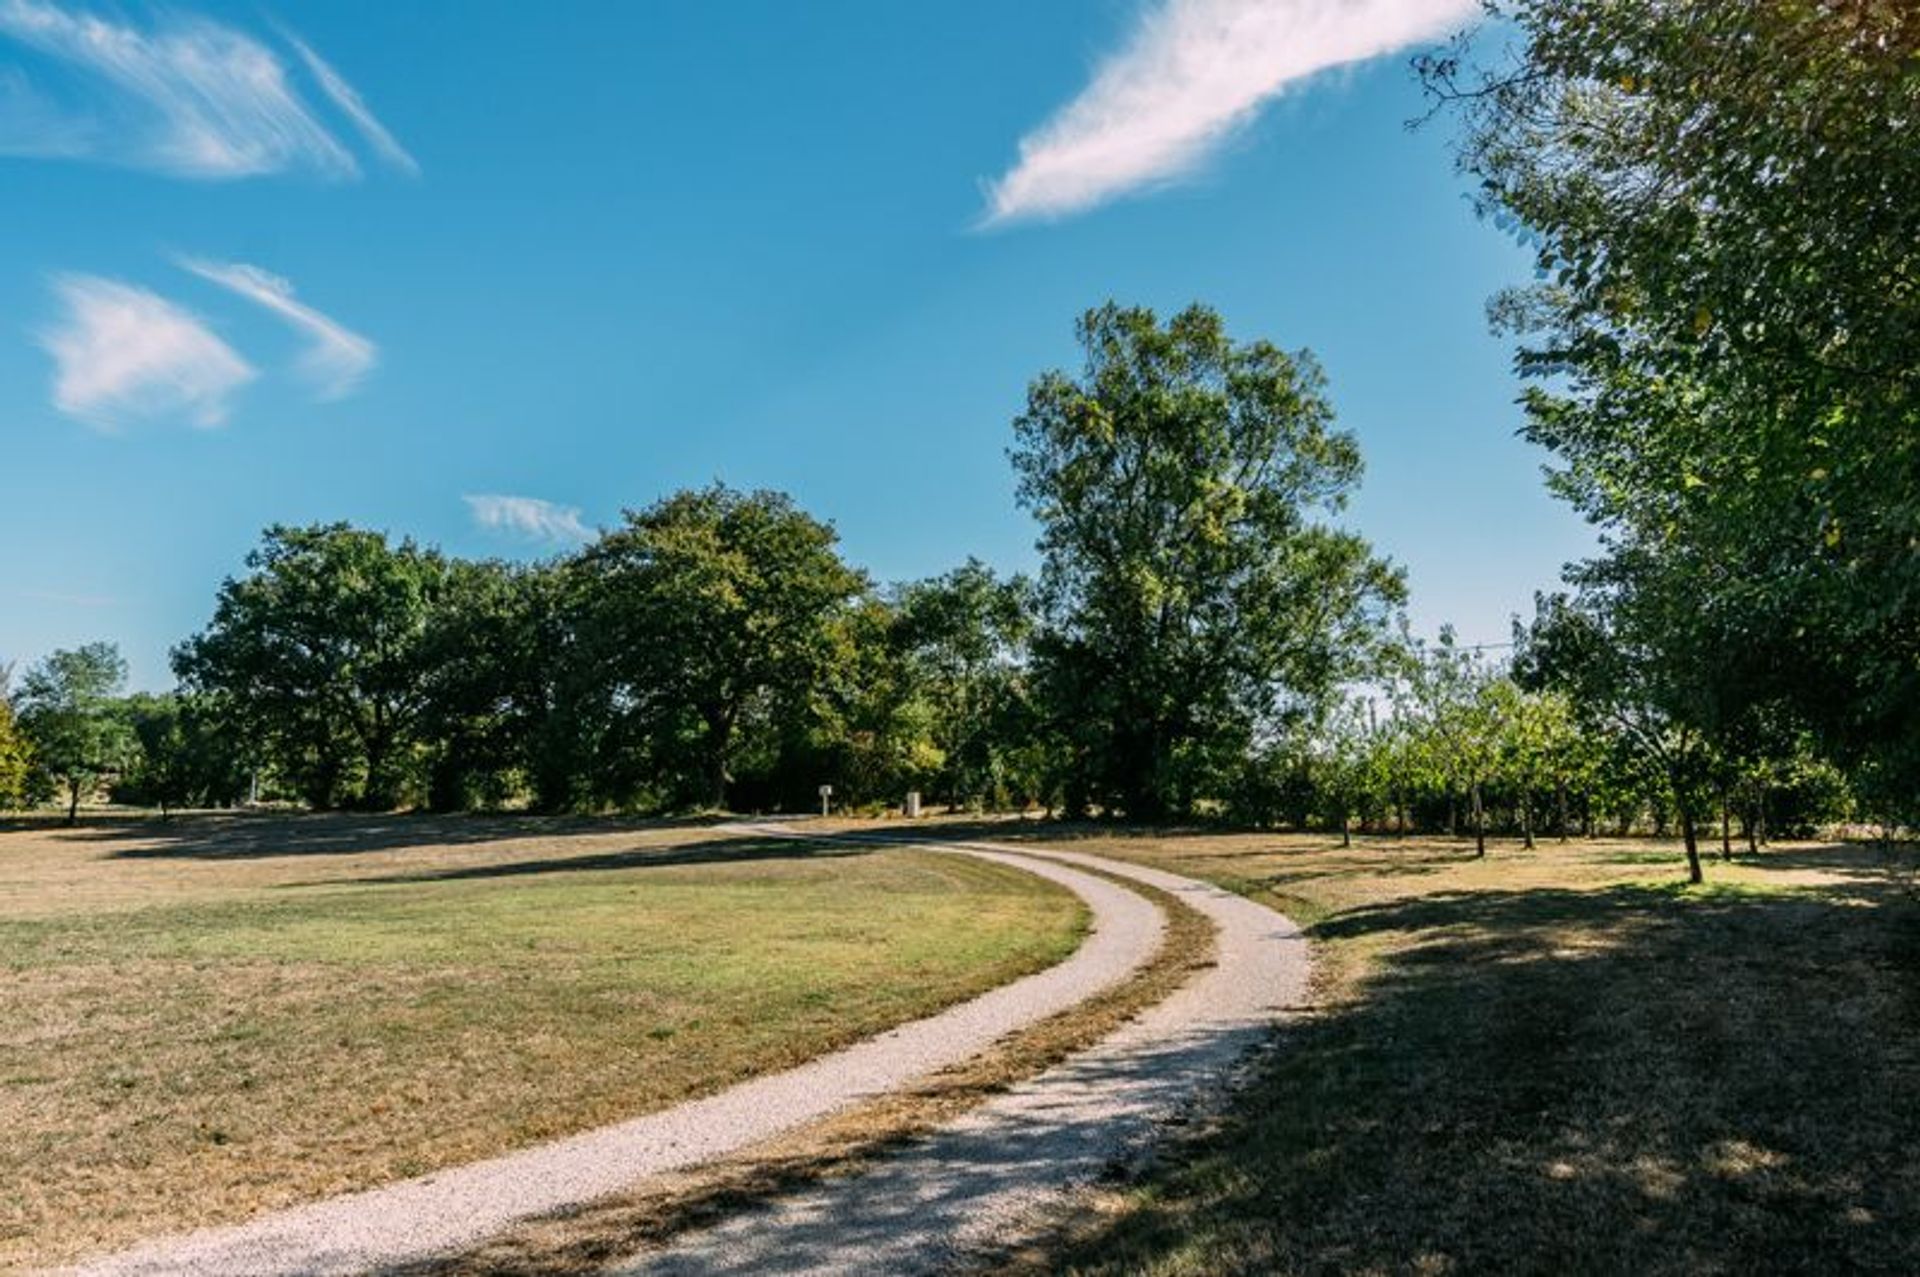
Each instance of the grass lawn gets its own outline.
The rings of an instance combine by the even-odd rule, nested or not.
[[[46,1263],[162,1231],[239,1219],[257,1210],[417,1173],[644,1112],[806,1058],[1056,961],[1072,950],[1086,922],[1081,905],[1061,889],[1010,870],[931,852],[810,847],[689,828],[465,820],[307,818],[154,823],[0,832],[0,1227],[0,1269]]]
[[[1181,1140],[1141,1184],[1099,1194],[1068,1244],[1034,1265],[1047,1272],[1182,1274],[1263,1273],[1629,1273],[1920,1272],[1920,906],[1892,885],[1869,848],[1793,845],[1709,867],[1706,887],[1688,889],[1677,849],[1640,842],[1542,843],[1536,853],[1497,843],[1485,862],[1446,840],[1338,840],[1305,836],[1115,835],[1088,831],[1071,845],[1207,877],[1284,909],[1310,930],[1319,963],[1314,1005],[1230,1113]],[[1064,837],[1031,825],[993,830],[1000,840]]]

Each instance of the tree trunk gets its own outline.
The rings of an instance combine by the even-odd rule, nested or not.
[[[1350,814],[1343,805],[1341,812],[1341,819],[1342,847],[1348,849],[1351,845],[1351,821]]]
[[[711,742],[711,756],[709,762],[709,789],[711,805],[718,810],[724,810],[726,806],[728,781],[727,750],[723,732],[721,738]]]
[[[717,810],[725,810],[730,776],[728,767],[731,733],[737,713],[736,708],[722,705],[708,708],[703,714],[707,724],[708,786],[710,804]]]
[[[1457,832],[1457,802],[1454,794],[1450,791],[1448,797],[1448,806],[1446,830],[1449,838],[1454,837]]]
[[[1480,784],[1476,781],[1472,786],[1471,799],[1476,845],[1476,858],[1484,858],[1486,850],[1485,815]]]
[[[1525,793],[1520,800],[1520,810],[1524,847],[1528,850],[1535,850],[1532,813],[1532,793]]]
[[[1570,819],[1567,781],[1563,778],[1556,781],[1556,797],[1557,811],[1556,820],[1558,841],[1567,842]]]
[[[1697,841],[1697,833],[1694,818],[1690,807],[1683,799],[1679,804],[1678,813],[1683,835],[1684,844],[1688,865],[1690,884],[1701,884],[1704,879]]]
[[[1758,819],[1754,808],[1750,804],[1743,816],[1744,834],[1750,854],[1758,854]]]
[[[1720,796],[1721,852],[1723,861],[1730,862],[1732,857],[1731,842],[1730,815],[1727,794],[1723,787]]]
[[[66,821],[67,825],[72,826],[77,824],[77,808],[80,800],[81,782],[77,775],[69,776],[68,786],[70,798]]]

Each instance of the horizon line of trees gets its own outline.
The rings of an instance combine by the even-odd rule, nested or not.
[[[1019,498],[1041,525],[1041,575],[1004,577],[976,560],[926,580],[881,589],[841,557],[833,529],[780,493],[713,486],[666,495],[572,554],[532,564],[466,559],[343,523],[273,528],[219,592],[209,626],[174,649],[175,694],[124,697],[125,664],[107,643],[55,654],[28,672],[14,701],[40,791],[58,789],[70,813],[105,778],[118,800],[167,808],[285,797],[315,808],[555,811],[809,810],[823,782],[844,806],[892,805],[911,789],[945,805],[1352,830],[1466,833],[1484,855],[1488,837],[1678,831],[1698,872],[1697,827],[1717,813],[1723,849],[1847,815],[1853,791],[1804,726],[1782,716],[1763,733],[1709,736],[1621,716],[1607,692],[1623,653],[1602,633],[1574,630],[1554,600],[1517,633],[1513,660],[1495,664],[1445,631],[1430,645],[1406,634],[1401,576],[1357,535],[1328,525],[1359,480],[1354,439],[1337,430],[1312,356],[1228,339],[1217,314],[1197,306],[1169,319],[1109,304],[1081,318],[1082,373],[1037,378],[1015,427]]]
[[[823,781],[854,803],[891,800],[908,787],[965,804],[1268,823],[1514,832],[1631,824],[1678,832],[1698,881],[1701,841],[1846,818],[1909,830],[1920,813],[1920,146],[1920,9],[1905,0],[1494,0],[1480,34],[1415,64],[1437,114],[1451,118],[1479,210],[1534,255],[1537,281],[1492,299],[1491,322],[1515,341],[1524,435],[1549,454],[1548,487],[1596,526],[1602,544],[1516,625],[1512,660],[1498,667],[1450,640],[1414,644],[1400,625],[1401,575],[1336,521],[1362,469],[1310,354],[1227,339],[1218,315],[1198,305],[1168,319],[1108,304],[1081,319],[1082,370],[1038,377],[1014,426],[1018,497],[1040,526],[1038,578],[1004,578],[979,565],[885,591],[840,558],[832,530],[778,494],[709,489],[664,497],[567,559],[527,567],[465,562],[344,525],[275,529],[220,595],[212,624],[175,653],[183,694],[141,734],[77,726],[104,713],[95,659],[46,663],[29,672],[0,725],[0,776],[87,777],[132,736],[229,762],[143,763],[156,784],[203,795],[234,758],[317,806],[804,807]]]

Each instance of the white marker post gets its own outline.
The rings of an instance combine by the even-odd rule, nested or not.
[[[829,816],[830,800],[833,787],[829,784],[821,784],[818,790],[821,802],[821,817]]]

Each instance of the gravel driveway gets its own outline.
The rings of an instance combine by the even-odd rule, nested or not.
[[[1050,857],[971,845],[946,850],[1016,867],[1060,884],[1085,900],[1094,915],[1092,933],[1070,958],[1044,971],[787,1071],[755,1079],[674,1108],[467,1166],[265,1215],[240,1225],[160,1239],[67,1271],[92,1275],[173,1274],[201,1276],[359,1273],[470,1246],[522,1220],[567,1209],[624,1189],[650,1175],[701,1163],[754,1144],[879,1093],[895,1090],[977,1054],[1005,1035],[1077,1004],[1123,980],[1153,957],[1165,927],[1160,911],[1140,895]]]
[[[898,1277],[989,1265],[994,1251],[1027,1234],[1045,1209],[1114,1166],[1135,1160],[1160,1124],[1227,1078],[1249,1049],[1271,1040],[1273,1024],[1306,996],[1306,944],[1291,921],[1259,904],[1177,875],[1081,854],[1054,852],[1034,855],[1117,874],[1177,893],[1219,927],[1217,965],[1110,1038],[973,1111],[919,1144],[867,1171],[765,1206],[616,1266],[627,1277],[708,1277],[719,1274],[871,1274]]]

